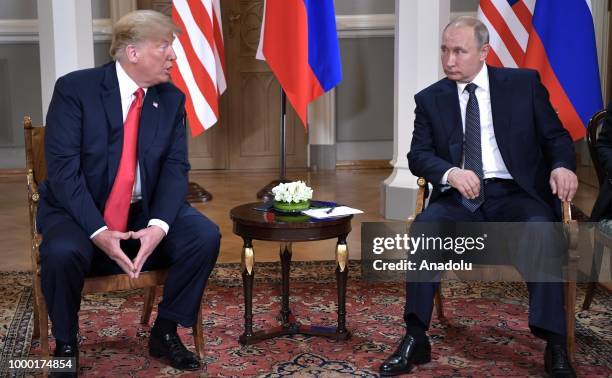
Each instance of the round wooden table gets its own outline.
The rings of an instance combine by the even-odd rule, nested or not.
[[[242,251],[241,266],[244,290],[245,306],[245,330],[239,339],[240,343],[248,345],[278,336],[294,334],[303,334],[328,337],[338,340],[344,340],[350,337],[345,324],[346,312],[345,308],[346,288],[348,273],[348,249],[346,243],[346,239],[351,229],[351,223],[352,215],[342,217],[319,220],[303,215],[283,215],[272,210],[268,211],[255,210],[263,204],[260,202],[241,205],[234,208],[230,211],[230,216],[233,222],[233,232],[242,238],[244,242]],[[338,238],[335,251],[338,304],[338,320],[337,327],[305,326],[296,321],[289,307],[289,289],[290,267],[293,242],[301,242],[322,240]],[[252,295],[254,276],[254,259],[253,240],[277,241],[281,243],[280,254],[282,270],[282,296],[281,315],[282,325],[269,330],[253,332],[252,323]]]

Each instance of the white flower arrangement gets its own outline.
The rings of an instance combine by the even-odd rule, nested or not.
[[[274,195],[274,199],[279,202],[294,203],[298,203],[312,199],[313,190],[309,187],[302,181],[296,181],[294,182],[286,183],[282,183],[276,186],[271,190]]]

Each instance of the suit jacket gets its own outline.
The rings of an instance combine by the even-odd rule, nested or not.
[[[52,225],[70,218],[80,225],[88,236],[105,225],[102,213],[118,170],[123,144],[123,123],[120,94],[115,62],[100,67],[72,72],[57,80],[47,115],[45,141],[45,154],[48,171],[48,179],[40,185],[41,200],[38,211],[38,228],[42,233]],[[170,83],[163,83],[149,88],[144,99],[140,122],[137,151],[141,183],[143,214],[149,218],[158,218],[171,225],[179,213],[194,211],[185,201],[188,184],[187,174],[189,169],[184,114],[185,95]]]
[[[551,170],[562,166],[575,172],[576,165],[573,143],[569,134],[563,127],[549,100],[548,92],[542,84],[536,71],[525,69],[496,68],[488,66],[492,114],[495,137],[503,160],[509,172],[519,186],[534,198],[551,206],[555,205],[555,199],[550,189],[549,180]],[[424,177],[435,186],[429,201],[434,201],[449,191],[442,193],[440,182],[445,172],[452,167],[461,167],[463,151],[463,132],[459,100],[456,82],[445,78],[415,95],[416,113],[411,149],[408,154],[409,168],[414,175]]]
[[[602,219],[612,219],[612,101],[607,105],[606,114],[604,121],[603,126],[597,139],[596,146],[597,154],[606,176],[600,185],[600,189],[598,197],[594,205],[591,216],[591,221],[598,221]]]

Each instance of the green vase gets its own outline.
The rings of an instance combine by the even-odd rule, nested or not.
[[[273,208],[281,212],[291,213],[298,212],[309,209],[310,205],[310,201],[308,200],[299,202],[295,203],[296,202],[290,202],[274,201]]]
[[[300,223],[307,222],[311,219],[309,216],[297,213],[293,214],[288,214],[282,215],[280,214],[276,215],[275,219],[277,222],[294,223]]]

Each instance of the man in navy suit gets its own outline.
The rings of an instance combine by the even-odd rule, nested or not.
[[[612,101],[607,105],[606,114],[600,133],[597,139],[596,148],[600,162],[606,176],[600,188],[598,197],[593,207],[591,215],[591,221],[597,222],[603,219],[612,219]]]
[[[52,332],[56,339],[55,357],[78,357],[78,315],[84,278],[93,273],[117,273],[123,271],[134,279],[143,270],[168,267],[169,271],[149,341],[149,352],[156,357],[164,357],[175,368],[189,370],[201,368],[197,357],[185,348],[177,334],[177,323],[187,327],[194,326],[205,285],[219,254],[220,236],[218,227],[186,202],[189,169],[183,93],[170,83],[170,70],[176,58],[171,44],[178,27],[166,16],[154,11],[136,11],[125,16],[115,24],[110,52],[115,61],[100,67],[72,72],[57,80],[47,116],[45,145],[48,179],[39,187],[42,197],[38,212],[38,227],[44,238],[40,248],[42,288],[52,323]]]
[[[441,60],[446,77],[415,95],[416,113],[411,149],[408,155],[410,169],[415,176],[423,176],[434,186],[429,205],[415,220],[413,227],[429,222],[553,222],[559,220],[559,200],[571,200],[576,192],[575,158],[572,140],[561,124],[535,71],[530,70],[487,67],[485,60],[490,48],[487,27],[474,17],[459,17],[445,27],[441,48]],[[530,298],[529,327],[535,335],[546,340],[545,363],[546,371],[552,376],[575,376],[566,354],[563,286],[561,282],[527,282]],[[414,365],[431,361],[431,349],[426,333],[430,323],[434,296],[438,286],[440,274],[428,282],[407,282],[405,311],[406,333],[398,348],[380,367],[381,375],[388,376],[408,373]],[[545,244],[540,251],[524,251],[525,254],[547,252]]]

